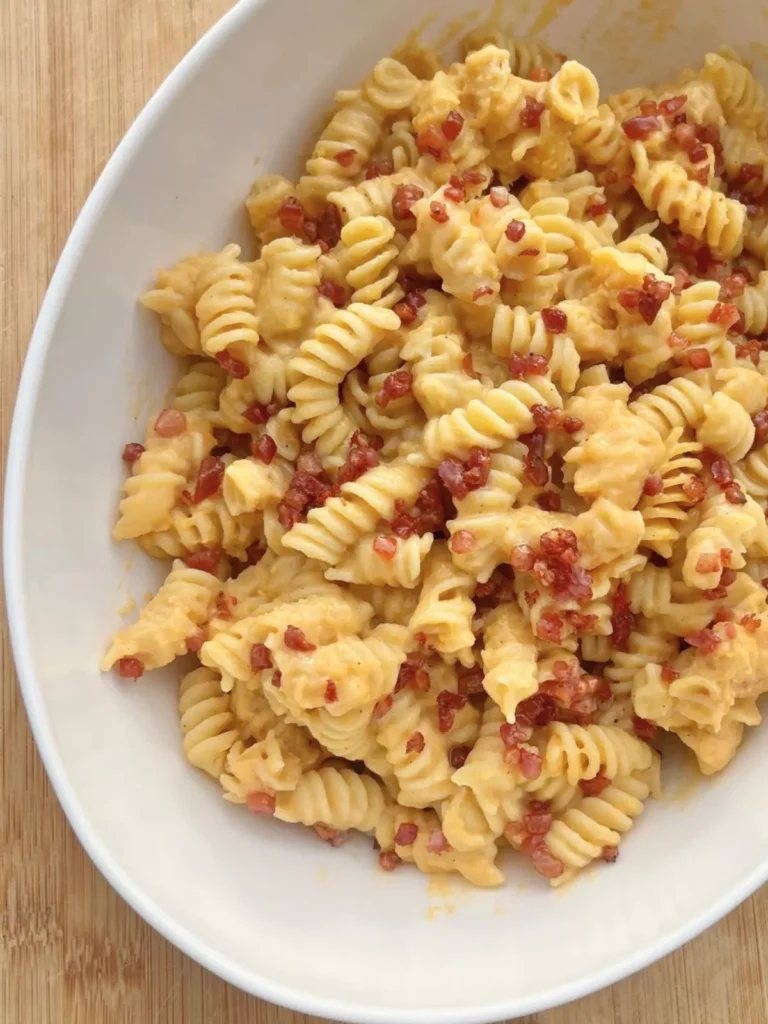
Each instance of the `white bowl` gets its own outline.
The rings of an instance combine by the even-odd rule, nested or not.
[[[158,566],[110,540],[125,441],[141,437],[142,422],[172,379],[172,361],[157,344],[155,326],[135,302],[156,268],[200,247],[214,247],[245,233],[241,205],[259,156],[259,170],[289,170],[336,87],[353,84],[431,10],[428,0],[253,1],[241,3],[194,49],[153,98],[111,160],[80,216],[53,278],[31,344],[16,409],[7,480],[5,539],[6,586],[14,651],[28,712],[42,757],[69,819],[95,863],[132,906],[170,940],[223,978],[261,997],[311,1013],[354,1022],[486,1022],[533,1012],[608,985],[688,940],[748,896],[768,876],[768,748],[754,733],[722,778],[699,786],[685,802],[652,805],[638,822],[615,868],[602,868],[557,896],[532,875],[513,875],[503,892],[476,892],[454,883],[436,888],[413,869],[382,874],[367,840],[333,851],[307,831],[256,818],[223,802],[216,787],[188,767],[180,752],[173,672],[134,684],[99,675],[97,662],[127,594],[138,598],[159,580]],[[592,0],[562,5],[546,36],[556,47],[591,64],[609,89],[666,76],[725,41],[745,44],[763,28],[757,3],[729,21],[727,1],[690,0],[674,5],[676,26],[627,0],[608,5]],[[433,0],[444,22],[462,12],[465,0]]]

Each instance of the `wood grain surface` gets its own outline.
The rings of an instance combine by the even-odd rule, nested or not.
[[[4,454],[18,377],[39,304],[72,223],[110,153],[140,108],[196,39],[230,6],[229,0],[0,0],[0,432]],[[17,686],[5,629],[2,636],[2,714],[0,738],[0,1022],[11,1024],[309,1024],[316,1019],[277,1008],[243,994],[202,969],[151,930],[108,886],[81,850],[53,794],[35,750]],[[530,1024],[767,1024],[768,1008],[768,888],[764,890],[699,939],[631,979],[577,1003],[524,1019]]]

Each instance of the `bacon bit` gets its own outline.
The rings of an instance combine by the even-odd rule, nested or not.
[[[564,863],[559,859],[551,854],[543,842],[537,845],[531,850],[530,855],[533,866],[537,872],[542,876],[550,879],[558,877],[562,874],[565,869]]]
[[[296,197],[290,196],[283,202],[278,215],[283,229],[293,236],[302,237],[304,229],[305,217],[305,211],[303,205]]]
[[[273,667],[272,655],[270,651],[263,643],[257,643],[252,645],[250,653],[250,664],[253,672],[257,672]]]
[[[611,846],[607,845],[602,847],[601,858],[605,863],[614,863],[618,858],[619,854],[619,850],[618,846]]]
[[[340,211],[333,203],[327,203],[317,225],[317,238],[318,242],[325,243],[329,249],[333,249],[340,241],[342,224]]]
[[[543,459],[539,456],[529,452],[524,462],[524,473],[526,477],[534,486],[541,487],[545,487],[549,482],[549,471],[547,466]]]
[[[385,716],[391,709],[393,702],[393,696],[390,694],[375,703],[372,713],[373,720],[379,720]]]
[[[144,671],[144,666],[141,660],[135,657],[123,657],[117,661],[117,673],[120,678],[124,678],[137,679],[141,677]]]
[[[630,605],[627,584],[622,582],[618,586],[615,594],[612,599],[612,614],[613,644],[619,651],[627,651],[630,637],[634,624],[634,617]]]
[[[416,146],[420,153],[430,155],[439,161],[443,161],[447,155],[446,150],[446,145],[447,139],[439,129],[434,125],[428,125],[417,134],[416,139]]]
[[[450,547],[451,551],[457,554],[462,554],[467,553],[472,550],[477,546],[477,537],[472,531],[466,530],[459,530],[451,536]]]
[[[358,479],[366,472],[379,464],[378,450],[381,446],[381,439],[377,438],[373,439],[357,430],[351,440],[347,460],[339,471],[337,478],[338,486]]]
[[[358,154],[355,149],[346,149],[337,153],[334,158],[340,166],[346,168],[351,166]]]
[[[739,320],[740,312],[736,306],[730,303],[717,302],[710,313],[708,319],[709,322],[720,326],[727,331]]]
[[[467,697],[477,696],[484,693],[483,679],[484,675],[482,668],[464,669],[460,667],[459,671],[457,687],[459,693]]]
[[[530,81],[539,82],[544,82],[549,81],[552,77],[552,73],[545,68],[536,66],[530,69],[528,77]]]
[[[604,776],[601,771],[598,775],[591,779],[583,779],[579,781],[579,788],[584,796],[597,796],[611,785],[611,780]]]
[[[383,157],[379,157],[371,160],[366,169],[366,180],[370,180],[382,176],[388,176],[394,174],[394,166],[393,161],[389,158]]]
[[[505,186],[494,186],[490,189],[489,196],[491,203],[495,208],[500,209],[506,207],[509,203],[510,194]]]
[[[329,679],[326,683],[324,694],[324,699],[326,704],[336,703],[339,700],[338,695],[337,686],[334,680]]]
[[[391,872],[398,868],[403,862],[396,852],[392,851],[383,851],[379,854],[378,861],[379,865],[384,871]]]
[[[628,288],[618,292],[617,297],[619,303],[626,311],[634,311],[638,308],[644,294],[641,289],[635,288]]]
[[[687,349],[684,354],[683,360],[694,370],[711,368],[712,364],[710,353],[706,349],[697,347]]]
[[[544,356],[530,354],[526,355],[515,353],[508,359],[509,372],[511,379],[523,379],[529,376],[544,375],[548,372],[549,366],[548,362]],[[547,407],[541,406],[542,410]]]
[[[589,632],[593,630],[597,623],[597,615],[593,614],[585,614],[571,610],[567,610],[562,614],[566,621],[572,628],[574,632]]]
[[[340,308],[346,304],[347,298],[347,294],[345,288],[340,284],[330,279],[323,278],[317,288],[318,293],[322,296],[329,299],[335,307]]]
[[[697,140],[688,151],[689,158],[693,164],[696,164],[706,160],[708,155],[705,146]],[[702,170],[705,177],[705,184],[708,179],[708,168],[703,168]]]
[[[448,516],[444,500],[444,494],[439,477],[435,476],[421,491],[413,507],[412,512],[408,512],[405,503],[399,500],[395,502],[396,515],[390,525],[393,533],[404,539],[417,534],[422,535],[429,532],[433,533],[443,529]]]
[[[473,302],[477,302],[486,297],[494,294],[492,286],[481,286],[474,291],[472,297]]]
[[[550,830],[552,821],[552,813],[550,805],[548,801],[531,800],[527,811],[522,819],[522,823],[529,835],[542,836],[546,834]]]
[[[186,638],[185,642],[187,650],[191,653],[195,653],[199,652],[203,645],[208,640],[206,630],[200,627]]]
[[[569,434],[574,434],[583,429],[584,424],[582,420],[576,417],[570,416],[565,416],[560,423],[562,429]]]
[[[586,208],[586,212],[590,218],[596,219],[603,216],[609,212],[609,204],[607,198],[602,194],[596,194],[590,199]]]
[[[281,689],[281,684],[282,674],[280,670],[276,669],[272,675],[271,684],[274,688]]]
[[[418,186],[410,184],[404,184],[397,187],[393,198],[392,205],[393,216],[395,220],[400,220],[415,219],[412,209],[416,202],[424,197],[424,191]]]
[[[661,101],[658,105],[659,114],[667,118],[672,117],[680,112],[687,102],[687,98],[684,94]]]
[[[223,591],[217,595],[215,609],[215,616],[224,620],[231,620],[233,616],[233,611],[238,602],[236,597],[225,595]]]
[[[204,456],[201,461],[194,492],[185,489],[181,491],[181,496],[188,504],[195,505],[216,494],[220,489],[225,473],[225,463],[215,455]]]
[[[568,322],[566,313],[559,309],[552,307],[546,307],[541,312],[542,321],[547,331],[552,334],[560,334],[567,332]]]
[[[395,837],[395,844],[399,846],[410,846],[417,840],[419,831],[416,823],[402,823],[398,828]]]
[[[538,778],[542,773],[542,755],[534,751],[530,751],[523,747],[520,750],[520,769],[523,778]]]
[[[709,627],[691,632],[683,639],[691,646],[700,649],[704,655],[711,654],[722,640]]]
[[[735,347],[736,359],[748,359],[757,367],[760,361],[760,355],[762,350],[760,342],[756,339],[750,339],[744,342],[737,343]]]
[[[276,807],[276,801],[274,795],[264,791],[254,791],[246,795],[246,804],[248,808],[252,813],[262,815],[273,815]]]
[[[644,322],[650,326],[654,323],[662,304],[662,300],[650,294],[643,294],[638,305],[638,311]]]
[[[722,632],[725,639],[732,640],[736,639],[736,630],[735,625],[731,622],[727,622],[723,624]]]
[[[655,132],[661,130],[661,123],[657,117],[653,116],[636,116],[623,122],[622,127],[624,132],[628,138],[634,141],[643,141],[647,139]]]
[[[502,759],[505,764],[514,765],[519,765],[521,758],[521,748],[517,746],[511,746],[506,748],[505,748]]]
[[[764,409],[755,414],[752,420],[755,427],[755,436],[754,447],[762,446],[768,439],[768,409]]]
[[[660,473],[652,473],[646,479],[643,488],[643,493],[647,496],[653,497],[659,495],[663,489],[663,479]]]
[[[520,115],[520,123],[522,127],[536,129],[540,128],[540,119],[546,108],[545,103],[535,100],[530,96],[526,97],[524,107]]]
[[[517,571],[530,572],[533,568],[536,558],[533,549],[527,545],[518,545],[512,548],[509,561],[511,566]]]
[[[655,737],[657,730],[657,726],[653,723],[634,714],[632,715],[632,725],[633,731],[638,738],[646,742],[652,741]]]
[[[729,567],[732,559],[732,550],[725,548],[720,548],[720,554],[721,562],[724,567]]]
[[[128,443],[123,447],[122,458],[127,466],[131,467],[138,461],[145,450],[144,446],[138,443]]]
[[[761,623],[759,618],[753,614],[749,614],[742,617],[739,621],[739,625],[743,627],[748,633],[753,634],[757,632],[760,628]]]
[[[707,491],[706,484],[698,476],[690,475],[686,481],[682,484],[682,489],[688,502],[692,505],[702,502],[706,496]]]
[[[438,727],[440,732],[444,733],[449,732],[453,725],[455,717],[455,713],[466,705],[468,699],[465,695],[447,690],[443,690],[438,693],[437,698],[437,705]]]
[[[733,471],[732,467],[729,461],[723,457],[716,457],[711,463],[709,468],[714,482],[723,490],[732,484],[734,480]]]
[[[656,117],[659,113],[659,109],[657,103],[652,100],[642,100],[639,105],[640,113],[645,117]]]
[[[431,832],[428,840],[426,846],[427,851],[431,853],[440,854],[450,851],[450,846],[442,830],[443,829],[436,829]]]
[[[449,216],[446,206],[442,203],[438,201],[430,201],[430,215],[432,219],[439,223],[447,223]]]
[[[705,574],[710,574],[716,572],[719,574],[721,570],[721,563],[719,555],[711,554],[703,554],[698,559],[696,565],[696,571]]]
[[[735,272],[727,276],[722,280],[720,294],[722,300],[727,300],[743,295],[747,285],[747,280],[744,274],[740,272]]]
[[[560,616],[554,613],[544,613],[536,625],[535,633],[538,638],[559,646],[562,639],[562,632],[564,624]]]
[[[396,555],[398,544],[397,537],[377,536],[374,540],[373,545],[373,549],[377,555],[385,561],[392,561]]]
[[[686,339],[682,338],[673,331],[669,336],[667,340],[668,345],[673,351],[678,352],[685,350],[688,347],[689,343]]]
[[[215,357],[220,366],[231,376],[236,379],[245,379],[249,374],[249,368],[247,364],[234,356],[226,349],[218,353]]]
[[[428,691],[430,687],[430,677],[423,664],[421,655],[409,655],[400,667],[394,691],[396,693],[407,687],[422,692]]]
[[[673,275],[675,282],[673,288],[673,294],[679,295],[693,284],[690,275],[686,269],[682,268],[679,268],[673,271]]]
[[[403,326],[408,326],[416,320],[418,314],[416,309],[408,303],[404,301],[398,303],[393,307],[395,312],[399,317]]]
[[[253,442],[252,449],[252,454],[254,458],[266,464],[271,464],[277,453],[277,446],[274,440],[270,436],[265,434],[262,438]]]
[[[514,219],[510,221],[505,230],[505,236],[510,242],[517,243],[526,235],[526,227],[525,223],[519,220]]]
[[[457,185],[450,185],[444,189],[443,196],[449,201],[456,203],[463,202],[465,198],[464,185],[460,183]],[[450,181],[458,180],[454,177]]]
[[[515,747],[522,743],[529,741],[533,734],[533,726],[529,724],[515,721],[515,723],[504,722],[499,729],[500,737],[505,747]]]
[[[462,130],[464,122],[464,118],[458,110],[451,110],[441,126],[442,134],[448,142],[454,142]]]
[[[725,588],[729,587],[736,580],[737,576],[736,572],[729,568],[724,568],[720,578],[720,585]],[[721,554],[721,561],[722,559],[722,552]]]
[[[420,732],[414,732],[406,742],[405,750],[406,754],[415,753],[420,753],[424,750],[425,742],[424,735]]]
[[[724,489],[724,495],[728,503],[736,505],[746,504],[747,498],[741,489],[739,484],[734,483]]]
[[[559,512],[561,509],[561,495],[554,491],[545,491],[537,496],[534,500],[536,505],[543,510],[551,512]]]
[[[471,751],[471,746],[457,746],[450,749],[448,756],[449,763],[455,770],[463,767]]]
[[[264,425],[268,422],[269,416],[267,409],[267,405],[262,403],[254,402],[243,411],[243,418],[256,425]]]
[[[178,436],[184,432],[187,428],[187,419],[183,412],[172,408],[166,408],[160,412],[155,421],[154,428],[154,432],[158,437],[169,438]]]
[[[338,848],[349,840],[350,836],[349,831],[344,831],[322,824],[315,824],[312,829],[319,838],[334,848]]]
[[[395,371],[387,376],[374,400],[379,408],[384,408],[391,402],[411,393],[413,382],[413,376],[409,371],[403,369]]]
[[[469,168],[462,173],[462,180],[468,184],[477,185],[484,185],[486,182],[486,175],[481,170]]]
[[[286,647],[291,650],[303,652],[308,652],[316,649],[316,645],[310,642],[304,633],[303,630],[292,625],[288,625],[285,630],[283,638]]]
[[[672,293],[672,284],[658,279],[651,274],[646,274],[643,280],[643,292],[648,295],[663,302],[667,300]]]
[[[232,431],[225,428],[215,427],[213,431],[216,444],[211,453],[218,455],[225,454],[229,452],[237,453],[239,457],[243,457],[249,452],[252,441],[252,437],[250,433],[243,434]]]
[[[661,671],[661,678],[663,682],[670,684],[678,678],[680,677],[680,673],[676,671],[668,664],[663,664]]]
[[[539,692],[519,703],[516,710],[516,724],[529,724],[539,726],[545,725],[554,719],[557,713],[557,707],[552,695],[539,691]]]
[[[221,548],[217,547],[205,547],[186,556],[184,559],[186,565],[193,569],[200,570],[214,575],[218,569],[222,553]]]

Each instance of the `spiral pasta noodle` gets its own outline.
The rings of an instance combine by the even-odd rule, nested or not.
[[[727,258],[738,255],[743,247],[745,223],[745,210],[742,204],[694,181],[689,180],[684,168],[673,161],[649,161],[646,150],[636,142],[632,147],[635,186],[644,203],[651,209],[657,212],[664,223],[678,221],[682,230],[696,238],[703,238],[711,248]]]

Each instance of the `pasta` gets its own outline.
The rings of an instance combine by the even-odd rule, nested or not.
[[[128,680],[187,656],[178,696],[183,755],[242,810],[309,828],[336,847],[354,830],[374,838],[385,871],[406,863],[425,873],[454,873],[479,886],[501,885],[500,846],[559,887],[595,861],[614,862],[621,840],[660,787],[657,731],[674,734],[707,775],[724,769],[760,716],[756,702],[768,686],[768,357],[764,338],[768,324],[768,105],[763,89],[734,53],[723,49],[671,84],[629,89],[600,103],[597,79],[583,64],[487,22],[460,39],[461,61],[449,65],[414,32],[358,85],[339,92],[297,180],[271,172],[254,182],[245,201],[255,251],[233,244],[181,258],[139,300],[158,318],[161,344],[183,362],[178,381],[140,443],[128,442],[114,540],[132,540],[166,567],[167,577],[136,618],[113,636],[100,667]]]

